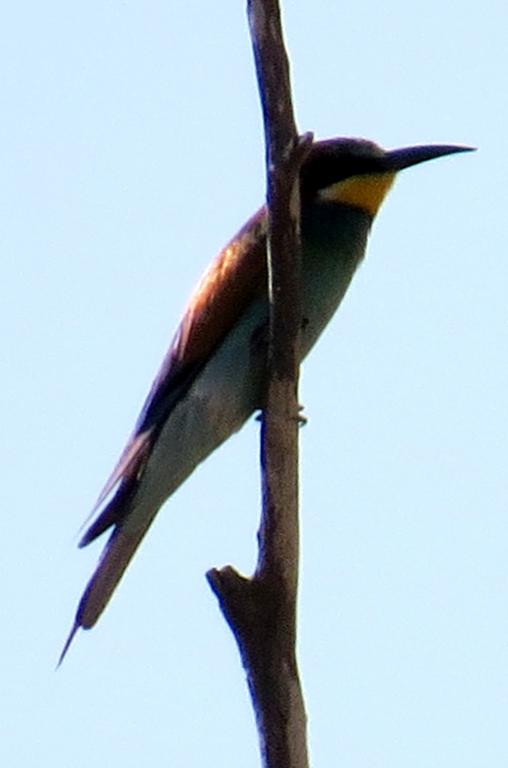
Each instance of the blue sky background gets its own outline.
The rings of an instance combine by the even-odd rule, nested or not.
[[[207,568],[231,563],[247,573],[253,568],[259,500],[257,423],[253,421],[204,465],[164,508],[96,630],[79,635],[62,669],[53,671],[79,597],[103,544],[78,552],[76,536],[129,433],[192,287],[209,261],[264,197],[264,179],[261,119],[243,2],[21,2],[4,7],[0,29],[0,325],[3,382],[1,408],[0,757],[10,768],[169,765],[259,766],[256,732],[237,651],[204,578]],[[299,656],[308,712],[312,764],[368,768],[470,768],[507,765],[508,647],[508,439],[506,146],[508,13],[504,2],[349,3],[292,0],[284,8],[299,128],[323,137],[343,134],[371,138],[388,147],[436,141],[477,144],[479,153],[432,162],[402,174],[374,228],[368,256],[335,320],[304,367],[301,397],[310,423],[302,431],[302,564],[299,621]]]

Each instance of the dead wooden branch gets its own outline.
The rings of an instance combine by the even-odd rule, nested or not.
[[[248,14],[262,106],[266,139],[270,324],[266,401],[261,421],[262,514],[259,532],[259,554],[255,575],[249,579],[242,577],[231,566],[206,574],[239,646],[255,711],[264,768],[307,768],[306,719],[296,660],[296,616],[299,552],[298,499],[298,409],[299,339],[301,322],[300,229],[299,170],[312,141],[310,134],[298,139],[292,107],[288,61],[284,46],[277,0],[248,0]]]

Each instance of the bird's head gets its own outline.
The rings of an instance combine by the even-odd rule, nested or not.
[[[361,139],[337,138],[318,142],[314,145],[310,154],[301,171],[301,191],[303,203],[309,201],[344,205],[360,209],[374,217],[399,171],[422,162],[447,155],[461,152],[472,151],[472,147],[453,145],[423,145],[391,150],[385,150],[373,142]]]

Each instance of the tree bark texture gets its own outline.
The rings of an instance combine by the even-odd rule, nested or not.
[[[257,567],[252,579],[241,576],[231,567],[211,571],[206,575],[238,644],[255,711],[264,768],[307,768],[306,718],[296,659],[296,615],[299,555],[298,493],[298,443],[299,409],[298,401],[299,341],[302,312],[301,291],[299,170],[312,141],[311,135],[298,138],[292,107],[289,68],[283,40],[278,0],[248,0],[248,15],[264,120],[266,146],[270,323],[266,398],[261,423],[262,511],[258,536],[259,548]]]

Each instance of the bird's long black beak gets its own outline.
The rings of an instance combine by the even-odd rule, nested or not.
[[[387,151],[384,159],[386,164],[386,170],[393,171],[399,171],[417,164],[440,157],[452,154],[466,152],[475,151],[474,147],[454,145],[422,145]]]

